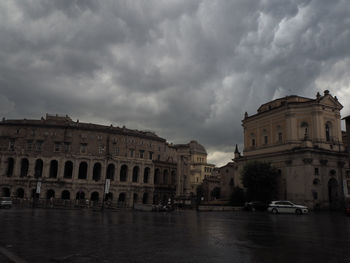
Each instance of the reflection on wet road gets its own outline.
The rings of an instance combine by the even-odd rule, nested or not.
[[[185,211],[169,213],[134,212],[129,211],[121,212],[106,211],[102,213],[89,210],[27,210],[12,209],[8,210],[0,210],[0,246],[11,246],[11,251],[30,262],[270,262],[350,262],[350,217],[335,213],[310,214],[305,216],[287,215],[272,215],[265,213],[227,212],[205,212]]]

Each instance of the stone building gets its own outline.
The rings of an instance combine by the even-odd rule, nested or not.
[[[211,175],[215,165],[207,163],[207,153],[204,147],[196,141],[192,141],[187,144],[181,144],[173,145],[177,153],[178,165],[177,169],[178,169],[180,175],[178,182],[177,192],[177,196],[187,198],[196,195],[196,191],[198,186],[202,184],[203,180]]]
[[[123,128],[72,121],[68,116],[64,117],[47,115],[40,120],[7,120],[3,119],[0,123],[0,185],[1,195],[28,199],[36,197],[48,199],[55,198],[67,200],[82,200],[101,201],[103,197],[106,181],[110,181],[109,193],[105,196],[106,200],[121,206],[131,207],[136,203],[152,204],[175,196],[177,180],[180,176],[177,172],[177,153],[175,148],[169,146],[166,140],[151,132],[134,130]]]
[[[280,171],[279,186],[279,198],[306,204],[311,207],[336,207],[340,205],[344,195],[343,188],[345,176],[348,167],[347,158],[342,141],[340,111],[342,107],[337,98],[333,96],[326,90],[322,96],[318,93],[315,99],[293,96],[289,96],[271,101],[260,106],[257,113],[251,116],[246,113],[242,123],[244,130],[244,156],[236,156],[235,161],[241,168],[248,161],[257,160],[270,162]]]
[[[343,135],[343,140],[348,156],[348,164],[350,168],[350,153],[349,149],[350,141],[350,116],[347,116],[344,118],[346,127],[346,131]],[[344,189],[346,199],[347,203],[350,203],[350,171],[347,171],[345,176]]]

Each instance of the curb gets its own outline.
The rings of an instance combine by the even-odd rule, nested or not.
[[[27,261],[21,258],[13,253],[7,249],[1,246],[0,247],[0,253],[6,257],[11,261],[15,263],[28,263]]]

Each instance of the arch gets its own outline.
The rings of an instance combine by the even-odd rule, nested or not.
[[[138,201],[138,195],[139,194],[135,193],[133,195],[133,204],[136,204]]]
[[[142,202],[143,204],[147,204],[148,202],[149,196],[148,198],[148,193],[144,193],[143,195]]]
[[[78,179],[87,179],[87,174],[88,166],[86,162],[85,161],[80,163],[79,168]]]
[[[110,192],[106,194],[105,197],[105,201],[112,201],[113,199],[113,193]]]
[[[159,179],[160,175],[160,171],[157,167],[157,169],[155,169],[154,176],[154,184],[159,184],[160,177]]]
[[[85,198],[85,192],[81,191],[78,191],[76,194],[76,200],[84,200]]]
[[[98,181],[101,179],[101,167],[102,167],[100,163],[98,162],[94,164],[93,171],[93,180],[97,182]]]
[[[27,158],[23,158],[21,161],[21,166],[20,177],[26,177],[28,174],[29,166],[29,162]]]
[[[107,168],[106,175],[106,179],[114,180],[115,166],[114,164],[110,163]]]
[[[132,183],[133,182],[138,182],[139,172],[139,168],[138,166],[134,166],[133,171]]]
[[[37,178],[42,177],[43,165],[43,161],[41,159],[37,159],[35,163],[35,168],[34,177]]]
[[[65,191],[62,191],[61,195],[61,199],[66,200],[70,200],[70,192],[67,190],[63,190]]]
[[[50,178],[57,178],[58,166],[58,161],[56,160],[51,160],[50,165],[49,179]]]
[[[10,188],[6,187],[4,187],[2,188],[2,192],[1,196],[4,197],[10,197],[11,193],[10,192]]]
[[[309,134],[309,125],[306,121],[302,121],[304,122],[301,122],[299,133],[300,133],[300,138],[308,138]]]
[[[67,161],[65,162],[64,171],[64,178],[70,179],[71,177],[72,179],[73,171],[73,165],[72,161]]]
[[[148,183],[149,182],[150,168],[148,167],[147,166],[144,170],[143,183]]]
[[[7,160],[7,166],[6,175],[7,177],[11,177],[13,175],[14,169],[14,158],[10,157]]]
[[[328,188],[329,202],[331,207],[332,207],[336,206],[339,200],[338,185],[338,183],[336,179],[334,178],[330,178],[328,182]]]
[[[35,187],[33,190],[32,188],[31,194],[31,198],[39,198],[40,196],[40,194],[36,192],[36,191]]]
[[[55,191],[53,189],[49,189],[48,191],[47,189],[46,195],[46,199],[48,199],[48,200],[52,198],[55,198]]]
[[[176,183],[176,172],[173,170],[171,173],[171,184],[175,185]]]
[[[328,121],[325,125],[325,137],[327,142],[329,142],[331,140],[332,130],[332,123]]]
[[[24,198],[24,189],[22,188],[18,188],[16,192],[16,197],[19,198]]]
[[[168,184],[168,177],[169,173],[167,169],[166,168],[163,172],[163,184]]]
[[[99,193],[96,191],[95,191],[91,193],[90,200],[93,201],[99,201]]]
[[[126,195],[123,191],[123,193],[120,193],[118,198],[118,202],[125,202],[126,200]]]
[[[127,181],[127,177],[128,167],[127,165],[122,165],[120,172],[120,180],[121,182],[125,182]]]

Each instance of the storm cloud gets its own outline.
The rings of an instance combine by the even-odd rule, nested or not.
[[[310,97],[326,89],[338,97],[343,106],[342,116],[350,114],[350,17],[350,4],[348,0],[331,1],[327,0],[166,0],[133,1],[121,0],[57,0],[5,1],[0,2],[0,115],[9,118],[39,118],[47,113],[67,114],[79,121],[118,125],[137,129],[152,130],[169,141],[176,143],[185,143],[194,138],[207,148],[211,162],[222,165],[233,157],[234,144],[243,144],[241,121],[245,111],[252,115],[261,104],[275,98],[292,94]]]

